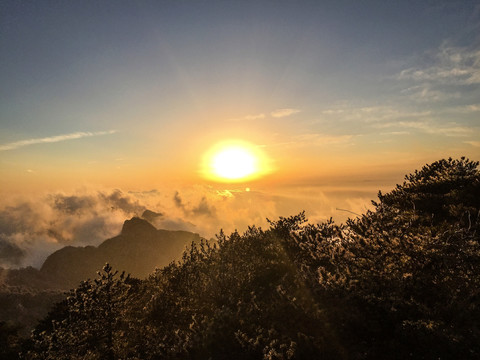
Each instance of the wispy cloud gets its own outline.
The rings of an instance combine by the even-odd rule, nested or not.
[[[279,109],[272,111],[270,115],[275,118],[278,118],[290,116],[296,113],[300,112],[300,110],[299,109],[287,108],[282,108],[284,109]]]
[[[260,120],[265,118],[265,114],[261,113],[257,114],[255,114],[247,115],[243,117],[237,118],[233,118],[226,120],[232,122],[245,121]]]
[[[27,146],[36,144],[60,142],[88,137],[107,135],[112,134],[116,132],[116,130],[108,130],[110,131],[87,132],[77,132],[73,133],[40,138],[34,138],[8,143],[0,146],[0,151],[12,150]]]
[[[469,105],[465,107],[465,110],[468,112],[476,112],[480,111],[480,104],[471,104],[473,105]]]
[[[353,136],[351,135],[338,135],[316,134],[304,134],[296,137],[296,140],[303,142],[310,145],[317,145],[317,146],[337,144],[344,144],[349,143]]]
[[[458,114],[469,114],[477,112],[480,112],[480,104],[472,104],[470,105],[462,106],[452,107],[445,110],[445,112],[449,113]]]
[[[421,81],[438,82],[452,84],[480,84],[480,50],[476,49],[473,50],[459,47],[452,47],[444,44],[436,51],[427,55],[428,61],[428,65],[422,66],[417,66],[405,69],[398,75],[398,79],[411,79],[417,81]]]
[[[428,82],[425,82],[419,85],[410,87],[401,91],[402,94],[409,96],[410,99],[418,103],[423,103],[442,102],[450,100],[456,100],[461,99],[462,95],[460,91],[453,91],[451,87],[446,88],[445,86],[437,84],[432,84]]]
[[[328,109],[321,112],[323,113],[321,114],[330,115],[342,114],[346,111],[343,109]]]
[[[480,110],[480,106],[477,102],[469,105],[452,106],[445,109],[418,108],[414,109],[403,108],[400,106],[380,106],[354,107],[346,105],[323,110],[320,118],[319,123],[325,123],[333,121],[343,122],[345,124],[351,124],[351,132],[359,129],[363,133],[373,133],[386,136],[401,135],[420,133],[437,136],[456,137],[466,137],[478,132],[478,128],[467,124],[469,123],[462,120],[462,116],[467,116],[471,114],[475,114]],[[450,121],[453,113],[458,121]],[[378,129],[384,130],[379,134]]]
[[[250,115],[245,116],[244,120],[256,120],[265,118],[265,116],[262,112],[262,114]]]
[[[281,108],[283,109],[278,109],[271,112],[270,116],[277,118],[287,117],[299,112],[301,111],[299,109],[287,108]],[[251,114],[241,117],[228,119],[227,121],[233,122],[244,121],[261,120],[267,117],[264,113],[259,113],[257,114]]]
[[[442,135],[451,137],[466,136],[470,135],[473,131],[472,128],[461,126],[455,123],[440,125],[432,122],[412,121],[401,121],[397,122],[392,122],[377,124],[376,127],[379,128],[388,128],[392,127],[397,128],[407,128],[414,129],[430,134]]]
[[[327,109],[322,111],[322,118],[327,119],[338,119],[344,121],[361,121],[365,123],[376,123],[376,122],[412,119],[424,118],[432,116],[432,111],[428,110],[420,111],[411,111],[390,106],[378,106],[356,107],[343,106],[345,107]]]
[[[468,144],[475,147],[480,147],[480,141],[464,141],[464,143]]]
[[[396,79],[404,82],[408,85],[402,92],[402,94],[409,96],[411,100],[418,102],[441,102],[454,101],[461,98],[465,100],[468,94],[473,95],[472,89],[480,84],[480,49],[450,46],[445,42],[443,45],[436,49],[423,54],[421,58],[416,58],[415,63],[398,73]]]
[[[407,131],[393,131],[389,132],[385,132],[380,134],[383,135],[392,135],[397,136],[402,135],[406,135],[411,134]]]
[[[352,145],[353,135],[333,135],[317,133],[313,133],[311,134],[302,134],[292,137],[290,141],[274,144],[276,146],[291,148],[318,147],[324,146],[339,145],[339,146]]]

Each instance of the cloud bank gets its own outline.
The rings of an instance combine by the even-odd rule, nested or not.
[[[107,192],[100,191],[88,193],[68,194],[56,193],[36,198],[20,199],[11,200],[9,204],[0,209],[0,266],[7,267],[13,267],[29,265],[40,266],[44,259],[52,252],[66,245],[98,245],[101,241],[118,234],[125,219],[142,213],[147,208],[140,204],[138,200],[118,190],[112,190]]]
[[[35,197],[6,199],[0,210],[0,266],[6,268],[30,266],[40,267],[47,256],[53,252],[67,245],[77,246],[98,245],[104,240],[119,234],[124,221],[134,216],[142,217],[151,222],[155,227],[170,230],[183,230],[195,232],[208,239],[213,237],[222,229],[229,233],[235,230],[244,231],[251,225],[267,227],[266,218],[275,219],[279,216],[289,216],[305,210],[312,221],[323,221],[334,215],[338,221],[342,221],[349,215],[335,210],[337,207],[360,213],[368,206],[377,189],[368,194],[364,193],[357,194],[346,192],[342,194],[323,192],[320,188],[308,189],[301,187],[284,189],[277,194],[248,188],[214,188],[210,186],[197,185],[189,188],[127,192],[117,189],[101,190],[82,190],[72,193],[54,193]]]

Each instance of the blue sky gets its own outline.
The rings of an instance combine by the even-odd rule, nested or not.
[[[72,131],[94,131],[114,127],[129,129],[135,115],[142,117],[147,107],[155,113],[159,126],[145,116],[137,126],[160,128],[162,124],[174,121],[175,114],[208,113],[216,106],[233,115],[294,105],[312,114],[341,102],[360,106],[393,103],[414,108],[427,108],[426,104],[411,104],[407,94],[417,94],[424,84],[407,70],[428,71],[443,65],[448,71],[453,64],[443,64],[442,53],[450,50],[461,57],[478,51],[479,11],[474,2],[384,1],[303,1],[295,2],[273,1],[248,2],[238,1],[151,1],[79,2],[49,1],[29,2],[5,1],[2,6],[0,68],[2,141],[7,142],[23,135],[50,135]],[[461,89],[455,89],[449,83],[437,91],[446,97],[434,106],[470,105],[478,95],[477,81]],[[458,91],[463,99],[448,99],[444,93]]]

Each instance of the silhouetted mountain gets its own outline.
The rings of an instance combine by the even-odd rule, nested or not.
[[[163,214],[162,213],[158,213],[147,209],[147,210],[144,211],[141,217],[149,222],[152,222],[156,219],[163,216]]]
[[[40,270],[30,267],[19,269],[6,269],[0,268],[0,320],[19,327],[21,334],[27,335],[39,319],[43,318],[54,303],[65,298],[64,291],[77,286],[83,280],[97,277],[96,272],[102,269],[105,263],[109,262],[117,269],[129,273],[133,276],[143,278],[153,272],[156,267],[162,267],[180,258],[185,247],[193,242],[200,242],[200,235],[184,231],[176,231],[158,230],[147,221],[137,218],[133,218],[124,222],[120,235],[105,241],[97,247],[92,246],[80,247],[67,246],[50,255],[45,262]],[[156,217],[162,215],[153,212],[143,214],[143,217]]]
[[[185,247],[193,242],[199,242],[201,238],[198,234],[185,231],[178,231],[158,230],[146,220],[135,217],[124,222],[121,234],[105,241],[97,247],[92,246],[78,247],[67,246],[55,252],[48,257],[41,268],[41,272],[65,287],[73,287],[83,280],[96,277],[96,273],[107,262],[117,269],[125,271],[135,277],[144,278],[154,271],[155,267],[163,267],[176,259],[180,258]]]

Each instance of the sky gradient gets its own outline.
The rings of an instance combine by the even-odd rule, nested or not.
[[[292,215],[306,208],[309,218],[320,221],[332,216],[343,219],[349,214],[336,209],[363,212],[379,189],[388,190],[403,180],[403,175],[439,158],[466,156],[474,160],[480,160],[480,6],[477,1],[84,1],[5,1],[0,6],[0,193],[6,213],[30,201],[32,209],[40,198],[47,204],[54,195],[85,197],[121,191],[122,196],[183,222],[186,227],[211,236],[221,225],[230,230],[270,217]],[[265,177],[243,184],[216,183],[201,175],[202,156],[215,144],[231,138],[251,143],[267,155],[273,169]],[[22,230],[0,230],[9,241]],[[133,211],[116,214],[115,225]],[[25,234],[24,247],[37,241]],[[201,217],[216,214],[209,224]]]

